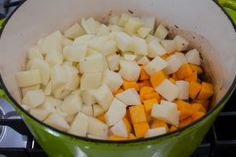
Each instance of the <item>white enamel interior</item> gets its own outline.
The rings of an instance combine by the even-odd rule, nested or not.
[[[101,19],[107,16],[110,11],[118,14],[132,10],[137,15],[148,15],[155,16],[160,20],[177,25],[184,30],[198,34],[206,39],[213,48],[202,48],[202,55],[205,61],[206,69],[211,69],[211,73],[213,76],[214,83],[217,85],[215,89],[217,93],[216,97],[216,101],[219,101],[227,91],[231,85],[235,77],[236,73],[235,67],[236,63],[236,34],[234,29],[229,20],[219,7],[211,0],[108,0],[52,0],[48,1],[32,0],[28,0],[18,9],[8,22],[2,34],[0,42],[0,72],[3,78],[4,83],[11,94],[19,102],[19,96],[17,87],[15,81],[15,72],[22,70],[24,64],[25,54],[28,48],[32,46],[37,40],[58,29],[62,30],[66,27],[79,20],[83,17],[93,16]],[[205,40],[201,40],[200,44],[204,45]]]

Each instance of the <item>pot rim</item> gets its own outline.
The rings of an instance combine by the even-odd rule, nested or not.
[[[223,97],[216,105],[216,106],[210,109],[204,116],[187,126],[172,132],[171,132],[161,135],[145,138],[130,140],[113,141],[109,140],[93,139],[81,136],[74,135],[57,129],[50,126],[42,121],[39,120],[30,114],[30,113],[23,109],[23,107],[19,104],[17,102],[11,95],[5,85],[2,77],[0,73],[0,84],[6,95],[16,106],[22,112],[35,121],[41,125],[63,135],[67,137],[74,138],[81,140],[85,142],[90,142],[108,144],[128,144],[146,142],[154,140],[160,138],[164,138],[173,135],[175,135],[194,126],[198,124],[203,120],[208,117],[216,110],[224,104],[231,95],[236,88],[236,75],[229,89]],[[8,21],[15,12],[20,6],[26,2],[26,0],[22,0],[22,1],[4,22],[0,31],[0,38]],[[215,3],[228,18],[232,25],[236,33],[236,26],[233,21],[231,17],[226,12],[223,8],[217,1],[218,0],[213,0]]]

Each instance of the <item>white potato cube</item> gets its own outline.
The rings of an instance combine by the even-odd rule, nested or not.
[[[28,51],[27,56],[29,60],[33,59],[34,58],[38,58],[43,59],[43,57],[39,49],[40,48],[35,47],[34,48],[30,48]]]
[[[187,64],[188,62],[186,57],[183,53],[177,52],[173,55],[176,55],[179,60],[181,60],[182,64]]]
[[[103,138],[106,138],[108,134],[108,126],[104,123],[97,119],[92,117],[89,118],[88,134],[89,134]]]
[[[94,73],[86,73],[82,75],[80,82],[80,89],[82,90],[86,90],[95,89],[99,87],[101,85],[102,81],[102,73],[98,72]]]
[[[115,25],[110,25],[108,26],[111,33],[112,32],[123,32],[123,28],[119,26]]]
[[[179,89],[179,93],[178,98],[179,99],[187,100],[189,97],[189,82],[180,80],[181,81],[176,81],[176,85]]]
[[[152,41],[159,42],[161,41],[159,38],[149,34],[146,38],[146,40],[148,43]]]
[[[111,131],[114,135],[122,137],[128,137],[128,131],[124,122],[122,121],[124,120],[120,120],[120,121],[116,123],[112,128],[111,126]]]
[[[122,27],[125,26],[129,19],[131,18],[128,14],[124,13],[123,13],[120,18],[118,24],[118,25]]]
[[[76,47],[77,46],[83,45],[87,46],[88,42],[95,37],[94,35],[90,34],[86,34],[81,36],[80,36],[74,40],[73,44],[71,45]]]
[[[40,84],[35,85],[21,88],[22,93],[23,97],[27,92],[32,90],[36,90],[40,89]]]
[[[48,52],[46,56],[46,59],[45,59],[51,67],[52,66],[53,66],[62,64],[63,60],[63,56],[60,52],[56,51],[50,51],[52,52]]]
[[[105,25],[103,24],[101,24],[98,30],[97,34],[98,36],[105,35],[109,34],[110,32],[109,28]]]
[[[69,129],[69,126],[67,122],[65,121],[64,117],[56,113],[51,113],[53,114],[50,114],[46,120],[44,122],[49,125],[59,130],[64,131],[65,131]]]
[[[94,104],[93,106],[92,104],[93,110],[93,116],[95,117],[99,116],[105,112],[105,111],[100,105],[96,104]]]
[[[102,85],[98,88],[92,91],[91,91],[93,95],[98,103],[98,104],[102,106],[104,110],[107,110],[110,106],[112,102],[113,98],[113,95],[111,91],[108,87],[108,86],[104,84]]]
[[[150,137],[157,136],[167,133],[167,131],[165,127],[157,127],[159,128],[148,129],[147,133],[146,133],[145,137]]]
[[[115,71],[119,70],[120,59],[120,55],[114,54],[107,56],[106,59],[110,70]]]
[[[148,49],[147,44],[145,40],[136,36],[132,36],[132,41],[129,48],[130,51],[133,52],[138,55],[147,55],[148,53]]]
[[[43,91],[41,90],[33,90],[26,92],[26,93],[22,101],[22,103],[27,105],[31,107],[36,107],[42,104],[43,104],[43,103],[45,99],[45,95]]]
[[[17,85],[20,87],[24,87],[40,84],[42,79],[41,80],[41,75],[39,70],[31,70],[27,71],[17,72],[15,76],[16,78]]]
[[[64,112],[65,112],[69,115],[75,114],[79,112],[81,110],[82,106],[82,102],[81,98],[79,94],[72,94],[68,96],[67,96],[62,103],[62,106],[61,104],[60,109]]]
[[[164,70],[165,73],[169,75],[170,74],[177,72],[181,66],[182,65],[184,64],[181,60],[178,55],[172,54],[174,55],[169,56],[166,60],[168,64],[166,68]]]
[[[200,65],[201,64],[201,60],[200,56],[199,51],[198,51],[195,49],[188,51],[185,56],[186,56],[188,63],[195,64],[196,65]]]
[[[48,81],[50,82],[45,86],[44,91],[45,95],[47,96],[51,95],[52,91],[52,81]]]
[[[83,44],[76,46],[68,46],[64,47],[63,51],[63,55],[64,57],[67,61],[78,62],[83,61],[86,55],[87,50],[87,46],[85,45],[81,45]]]
[[[153,105],[152,111],[151,112],[151,116],[158,119],[165,121],[170,124],[174,125],[178,127],[179,123],[179,115],[176,104],[175,103],[167,102],[169,101],[164,101],[162,100],[160,104],[161,105],[157,104]]]
[[[80,36],[85,34],[85,30],[77,23],[74,24],[66,30],[65,31],[64,33],[65,37],[72,39],[74,39]]]
[[[137,34],[142,38],[146,38],[148,34],[152,31],[152,29],[148,27],[142,27],[137,30]]]
[[[137,63],[140,65],[146,65],[150,62],[149,58],[148,58],[145,56],[142,57],[137,60]]]
[[[175,41],[173,40],[161,40],[161,44],[163,47],[167,52],[168,53],[170,54],[171,53],[175,52],[177,50],[177,46]]]
[[[153,60],[148,63],[144,68],[145,71],[151,76],[156,72],[163,70],[166,66],[167,68],[168,63],[163,59],[158,56],[156,56]]]
[[[51,80],[52,82],[53,90],[60,88],[63,86],[67,83],[67,77],[66,73],[67,74],[64,68],[62,67],[64,66],[59,65],[55,65],[57,66],[52,67],[50,73]]]
[[[97,21],[90,17],[89,19],[85,20],[84,17],[81,21],[81,24],[83,28],[87,34],[95,34],[97,33],[99,29],[101,24]]]
[[[93,116],[93,109],[92,105],[83,105],[81,111],[83,113],[89,116]]]
[[[31,62],[29,62],[30,68],[31,70],[36,69],[40,71],[42,84],[45,85],[47,85],[50,78],[50,67],[48,63],[42,59],[36,58],[35,58],[29,61]]]
[[[137,55],[133,54],[129,54],[125,53],[124,52],[123,57],[125,60],[135,61],[135,60],[137,57]]]
[[[120,63],[120,70],[119,72],[122,77],[123,78],[129,81],[137,81],[139,77],[140,73],[140,68],[137,63],[133,61],[121,60]]]
[[[116,42],[113,40],[107,40],[102,46],[101,44],[101,48],[99,52],[100,52],[105,56],[115,53],[116,53],[117,49],[118,50]]]
[[[114,92],[120,88],[120,87],[123,83],[123,81],[119,73],[114,72],[112,71],[106,70],[103,75],[103,83],[107,85],[110,89],[113,93]]]
[[[105,119],[108,126],[112,126],[113,125],[119,121],[122,120],[126,113],[126,105],[119,100],[115,98],[114,98],[111,105],[109,109],[105,114],[104,117],[105,115]]]
[[[37,45],[40,50],[40,52],[44,55],[50,52],[54,51],[61,52],[62,50],[62,44],[63,36],[60,31],[56,31],[50,34],[46,37],[45,38],[40,40]]]
[[[50,110],[46,110],[43,108],[39,108],[41,107],[37,108],[31,108],[29,112],[30,112],[30,114],[37,118],[37,119],[41,121],[45,120],[50,113]]]
[[[81,92],[81,96],[83,101],[86,105],[90,105],[95,104],[96,101],[95,98],[90,90],[85,90]]]
[[[122,102],[127,105],[140,105],[141,103],[141,101],[139,95],[135,89],[133,88],[129,89],[128,89],[124,91],[123,92],[116,95],[116,98],[120,100]]]
[[[178,51],[182,51],[187,50],[189,43],[187,40],[182,37],[178,35],[174,38],[175,43],[176,41],[177,49]]]
[[[150,28],[151,32],[150,30],[150,33],[153,33],[155,26],[155,17],[148,16],[144,16],[140,18],[142,19],[141,20],[144,27],[149,28]]]
[[[70,65],[63,65],[63,67],[65,71],[67,78],[67,82],[65,86],[65,89],[70,90],[74,90],[78,88],[79,84],[79,77],[77,68],[74,67]]]
[[[165,39],[166,38],[168,34],[168,31],[161,23],[157,28],[155,32],[155,36],[156,36],[160,39]]]
[[[119,22],[119,18],[121,17],[114,15],[113,15],[109,17],[109,19],[108,23],[114,25],[118,25]]]
[[[165,79],[160,85],[155,88],[156,91],[167,100],[170,101],[172,101],[176,99],[177,97],[178,99],[179,93],[179,88],[177,86],[167,79]]]
[[[104,57],[100,54],[93,54],[95,55],[91,55],[87,57],[86,57],[84,61],[80,62],[80,72],[83,73],[87,73],[102,72],[104,71]]]
[[[53,108],[59,107],[62,103],[62,100],[54,98],[55,97],[50,96],[46,96],[45,99],[43,106],[48,109]]]
[[[89,117],[81,112],[79,112],[72,123],[68,131],[68,133],[69,133],[80,136],[86,136],[88,130],[89,122]]]
[[[126,24],[125,23],[124,29],[127,33],[131,34],[131,35],[136,33],[138,29],[142,26],[142,23],[140,19],[136,17],[133,17],[129,18],[129,19]]]
[[[65,37],[63,37],[62,43],[63,47],[68,46],[72,46],[73,44],[73,40],[71,40]]]
[[[130,49],[130,47],[132,43],[132,39],[127,33],[121,32],[116,32],[115,34],[115,38],[117,43],[117,47],[122,51],[124,52],[125,51],[129,51]]]
[[[151,58],[155,58],[157,56],[161,56],[167,53],[167,52],[157,40],[153,40],[149,42],[148,45],[148,56]]]

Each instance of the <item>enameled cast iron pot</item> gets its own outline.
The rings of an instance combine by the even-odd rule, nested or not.
[[[46,0],[28,0],[22,4],[6,22],[1,35],[0,44],[0,74],[2,90],[0,90],[0,96],[9,101],[16,110],[23,118],[26,124],[38,142],[50,157],[70,157],[72,156],[87,157],[186,157],[190,155],[200,143],[213,122],[234,90],[236,82],[236,33],[232,23],[220,7],[213,0]],[[25,52],[30,47],[40,38],[58,29],[62,30],[66,27],[83,17],[106,17],[110,11],[117,13],[127,12],[127,10],[131,10],[137,15],[151,15],[165,21],[176,25],[180,28],[189,32],[195,33],[206,39],[201,42],[200,47],[205,63],[205,70],[210,71],[214,83],[216,87],[215,90],[214,104],[208,114],[199,120],[187,127],[175,132],[160,136],[150,138],[119,142],[95,140],[71,135],[60,131],[42,123],[27,113],[20,105],[19,91],[17,88],[14,76],[16,72],[21,70],[25,60]],[[212,49],[204,47],[205,41],[214,48]]]

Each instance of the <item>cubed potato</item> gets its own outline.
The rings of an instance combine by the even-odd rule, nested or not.
[[[82,75],[80,82],[80,89],[82,90],[86,90],[95,89],[99,87],[101,85],[102,81],[102,73],[98,72],[94,73],[86,73]]]
[[[142,27],[137,30],[137,34],[142,38],[146,38],[149,33],[151,33],[152,29],[148,27]]]
[[[83,28],[87,34],[95,34],[97,33],[99,29],[101,24],[97,21],[95,20],[91,17],[88,19],[86,19],[82,18],[81,23],[81,24]]]
[[[110,25],[108,26],[110,31],[111,32],[123,32],[123,28],[117,25]]]
[[[176,100],[174,99],[178,98],[179,94],[179,90],[178,87],[167,79],[166,79],[160,83],[155,89],[158,93],[166,99],[166,100],[171,101]]]
[[[115,34],[115,38],[117,43],[117,47],[122,51],[124,51],[122,52],[128,51],[130,50],[130,46],[132,43],[132,39],[127,33],[121,32],[116,32]]]
[[[106,59],[110,70],[115,71],[119,70],[120,59],[120,55],[114,54],[107,56]]]
[[[27,71],[17,72],[15,76],[16,78],[17,85],[20,87],[26,87],[36,85],[41,83],[42,82],[41,75],[39,70],[31,70]]]
[[[173,40],[161,40],[161,44],[165,50],[166,50],[168,54],[175,52],[177,50],[177,46],[175,41]]]
[[[82,106],[82,100],[79,94],[72,94],[66,97],[65,98],[60,107],[60,109],[64,112],[65,112],[69,115],[75,114],[79,112],[81,110]]]
[[[112,102],[113,98],[113,95],[111,91],[107,85],[104,84],[102,85],[98,88],[90,92],[92,92],[92,93],[99,105],[101,105],[104,110],[107,110],[110,106]]]
[[[144,70],[151,76],[156,72],[163,70],[168,64],[167,62],[158,56],[155,57],[155,58],[144,67]]]
[[[195,64],[196,65],[200,65],[201,64],[201,60],[200,56],[199,51],[198,51],[195,49],[188,51],[185,56],[186,56],[188,63]]]
[[[103,24],[101,24],[98,30],[97,34],[98,36],[107,35],[111,32],[110,31],[108,27],[109,26],[107,26]]]
[[[127,22],[124,27],[124,30],[128,33],[132,35],[136,33],[138,29],[142,26],[142,22],[141,22],[140,18],[136,17],[131,17]]]
[[[46,120],[44,122],[49,125],[57,129],[62,131],[66,131],[68,130],[70,126],[69,125],[62,116],[56,113],[51,113],[53,114],[50,114]]]
[[[109,18],[109,22],[108,20],[109,24],[115,25],[118,25],[120,18],[119,16],[115,15],[111,15]]]
[[[27,105],[31,107],[36,107],[44,103],[45,97],[45,95],[43,91],[39,89],[40,90],[33,90],[26,92],[26,93],[22,101],[22,103]]]
[[[120,70],[119,72],[122,77],[123,78],[129,81],[137,81],[139,77],[140,73],[140,68],[136,62],[124,60],[121,60],[120,63]]]
[[[36,108],[31,108],[29,112],[30,112],[30,114],[37,118],[37,119],[41,121],[45,120],[50,113],[50,110],[46,110],[43,108],[38,107]]]
[[[131,44],[129,48],[130,51],[133,52],[138,55],[147,55],[148,53],[148,49],[147,44],[145,40],[136,36],[132,36],[132,40]]]
[[[117,91],[120,87],[122,85],[123,81],[119,73],[118,73],[111,71],[108,70],[104,72],[103,75],[103,83],[107,85],[110,89],[113,92]]]
[[[62,64],[63,60],[63,56],[62,53],[61,53],[57,51],[50,51],[52,52],[48,52],[46,56],[46,59],[45,59],[51,67],[52,66],[53,66]]]
[[[166,101],[162,100],[160,104],[157,104],[153,105],[152,112],[151,111],[151,116],[160,120],[166,121],[167,123],[177,126],[179,125],[179,115],[176,104],[174,103],[173,103]]]
[[[120,100],[122,102],[127,105],[140,105],[141,103],[139,95],[135,89],[133,88],[129,89],[128,89],[123,92],[120,93],[116,95],[116,98]]]
[[[81,96],[83,101],[86,105],[90,105],[95,104],[96,101],[95,98],[90,90],[85,90],[81,92]]]
[[[137,55],[133,54],[124,53],[123,56],[124,59],[126,60],[135,61],[135,60],[137,57]]]
[[[182,37],[178,35],[174,38],[175,43],[176,41],[177,49],[178,51],[182,51],[187,50],[189,43],[187,40]]]
[[[27,56],[29,60],[30,60],[34,58],[44,59],[43,58],[43,57],[41,53],[39,48],[37,47],[32,47],[34,48],[30,48],[28,51]]]
[[[94,35],[90,34],[86,34],[81,36],[80,36],[74,40],[74,41],[72,45],[72,46],[76,46],[74,47],[78,46],[83,45],[87,46],[89,41],[95,37]]]
[[[102,138],[106,138],[108,134],[108,126],[104,123],[97,119],[92,117],[89,118],[88,132],[87,132],[88,134]]]
[[[64,47],[63,51],[63,55],[65,59],[65,60],[75,62],[79,62],[83,61],[86,55],[87,50],[87,46],[85,45],[81,45],[83,44],[76,46],[68,46]]]
[[[93,109],[92,105],[86,105],[85,103],[82,107],[81,112],[89,116],[93,116]]]
[[[94,104],[93,106],[92,104],[93,110],[93,116],[96,117],[101,115],[105,112],[104,108],[103,108],[99,105],[98,104]]]
[[[69,133],[80,136],[86,136],[88,130],[89,122],[89,117],[81,112],[79,112],[73,121],[68,131],[68,133]]]
[[[122,121],[124,120],[120,120],[120,121],[115,124],[115,125],[111,127],[111,131],[114,135],[124,137],[128,137],[128,131],[124,122]]]
[[[149,16],[142,16],[141,19],[143,26],[143,27],[150,28],[151,32],[150,30],[150,33],[153,33],[155,26],[155,17]]]
[[[146,134],[145,137],[150,137],[157,136],[167,133],[167,131],[165,127],[161,127],[157,128],[149,129]]]
[[[176,81],[176,85],[179,89],[179,93],[178,98],[179,99],[187,100],[189,97],[189,82],[180,80],[178,81]]]
[[[123,116],[124,117],[126,113],[126,105],[122,102],[119,100],[115,98],[114,98],[111,105],[108,110],[105,114],[104,117],[105,115],[105,119],[108,126],[112,126],[113,125],[119,121],[122,120]]]
[[[148,56],[151,58],[155,58],[157,56],[161,56],[167,53],[167,52],[157,40],[153,40],[149,42],[148,45]]]
[[[52,92],[52,81],[48,81],[50,82],[45,86],[44,91],[44,92],[46,96],[50,96]]]
[[[40,84],[35,85],[21,88],[22,94],[24,97],[25,95],[28,91],[34,90],[36,90],[40,89]]]
[[[85,34],[85,30],[77,23],[74,24],[67,29],[66,29],[64,33],[65,37],[70,38],[68,39],[73,39],[73,40],[78,37]]]
[[[130,15],[129,15],[125,13],[123,13],[123,15],[122,13],[118,23],[119,26],[124,27],[130,18],[131,18]]]
[[[67,82],[65,86],[65,89],[70,90],[76,90],[78,88],[79,84],[79,77],[77,68],[74,67],[70,65],[63,65],[63,67],[65,71],[67,78]]]
[[[177,72],[181,66],[182,65],[184,64],[179,56],[179,55],[174,54],[170,56],[166,59],[166,60],[168,64],[167,68],[166,66],[164,70],[164,71],[167,75]]]
[[[160,39],[165,39],[166,38],[168,34],[168,31],[161,23],[157,28],[155,32],[155,36],[156,36]]]
[[[67,76],[64,68],[62,67],[64,66],[59,65],[55,65],[57,66],[52,67],[50,71],[50,75],[52,83],[53,89],[54,91],[59,88],[60,88],[66,84],[67,82]]]
[[[147,65],[150,61],[148,57],[144,56],[142,57],[137,59],[137,63],[140,65]]]

